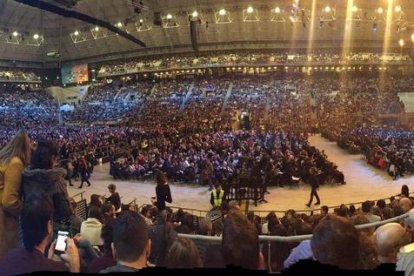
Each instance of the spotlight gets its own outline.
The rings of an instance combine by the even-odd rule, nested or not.
[[[79,35],[79,31],[76,30],[74,33],[75,36],[78,36]]]
[[[397,13],[401,12],[402,9],[400,5],[397,5],[395,8],[395,12]]]
[[[219,15],[223,16],[226,15],[226,10],[224,9],[220,9],[219,11]]]
[[[33,37],[33,39],[37,40],[38,38],[39,40],[39,35],[38,34],[34,34]]]
[[[172,15],[171,14],[167,14],[166,18],[169,20],[172,19]]]
[[[198,12],[196,11],[195,10],[192,14],[193,19],[194,18],[198,17]]]
[[[275,13],[280,13],[281,11],[279,7],[276,7],[275,9]]]
[[[94,29],[95,31],[99,31],[99,27],[97,25]]]
[[[414,32],[411,36],[411,40],[414,44]]]
[[[331,11],[331,9],[329,5],[327,6],[326,6],[324,10],[326,13],[330,13]]]
[[[380,7],[376,10],[378,14],[383,14],[383,9],[384,8]]]
[[[139,23],[143,23],[145,21],[143,19],[139,19]]]
[[[404,39],[401,38],[399,41],[399,46],[402,47],[405,45]]]
[[[253,13],[254,10],[252,6],[249,6],[247,9],[247,13]]]
[[[16,31],[15,31],[11,34],[15,37],[19,36],[18,35],[18,32]]]
[[[119,21],[116,26],[119,28],[121,28],[123,26],[122,22]]]

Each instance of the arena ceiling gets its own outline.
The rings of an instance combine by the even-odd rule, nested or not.
[[[351,47],[368,49],[388,47],[399,49],[398,42],[403,37],[405,49],[412,48],[411,36],[414,31],[414,1],[406,0],[261,0],[142,0],[141,7],[138,0],[80,0],[70,10],[80,12],[108,22],[134,36],[146,44],[145,48],[105,29],[76,19],[67,18],[31,7],[14,0],[0,0],[0,59],[7,60],[42,61],[57,61],[84,60],[88,62],[96,62],[104,59],[127,58],[136,55],[143,55],[192,51],[190,23],[194,11],[198,12],[196,28],[197,39],[200,51],[222,49],[247,48],[314,49]],[[160,12],[162,26],[154,25],[155,12]],[[48,52],[58,52],[61,56],[54,59],[46,56]],[[137,6],[142,8],[139,14],[133,9]],[[42,0],[51,3],[57,3],[53,0]],[[385,35],[388,43],[384,43]]]

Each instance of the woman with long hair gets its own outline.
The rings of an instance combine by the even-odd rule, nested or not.
[[[56,142],[41,140],[33,153],[30,167],[23,170],[22,187],[23,200],[31,194],[46,194],[52,200],[54,209],[53,218],[53,228],[55,236],[59,230],[63,230],[70,231],[70,220],[72,214],[70,200],[68,194],[66,181],[64,178],[66,174],[66,170],[62,168],[57,167],[59,156],[59,148]]]
[[[166,178],[165,173],[159,170],[158,170],[157,174],[156,199],[156,205],[159,211],[166,209],[166,203],[164,202],[172,203],[171,191]]]
[[[0,260],[9,250],[19,246],[19,237],[18,233],[19,226],[18,219],[22,206],[21,195],[20,197],[22,173],[25,166],[30,162],[31,146],[30,140],[26,132],[22,131],[17,134],[7,145],[0,150],[0,223]]]

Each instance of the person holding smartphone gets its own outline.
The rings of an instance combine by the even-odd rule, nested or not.
[[[78,250],[74,242],[68,235],[68,231],[59,231],[57,240],[52,243],[49,248],[47,258],[45,255],[46,249],[52,240],[53,234],[53,204],[50,198],[44,194],[33,194],[26,198],[20,218],[22,239],[25,247],[12,249],[1,261],[0,266],[1,275],[12,275],[23,274],[40,271],[69,271],[73,273],[80,273],[80,262]],[[61,261],[56,261],[52,260],[54,255],[58,255]]]

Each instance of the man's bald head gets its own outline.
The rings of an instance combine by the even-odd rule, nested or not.
[[[403,210],[404,213],[408,212],[412,207],[412,201],[408,198],[404,197],[399,200],[399,205]]]
[[[380,262],[396,262],[397,253],[401,247],[409,243],[411,239],[409,235],[404,227],[397,223],[389,223],[379,227],[374,234],[374,240],[377,246],[378,253]]]

